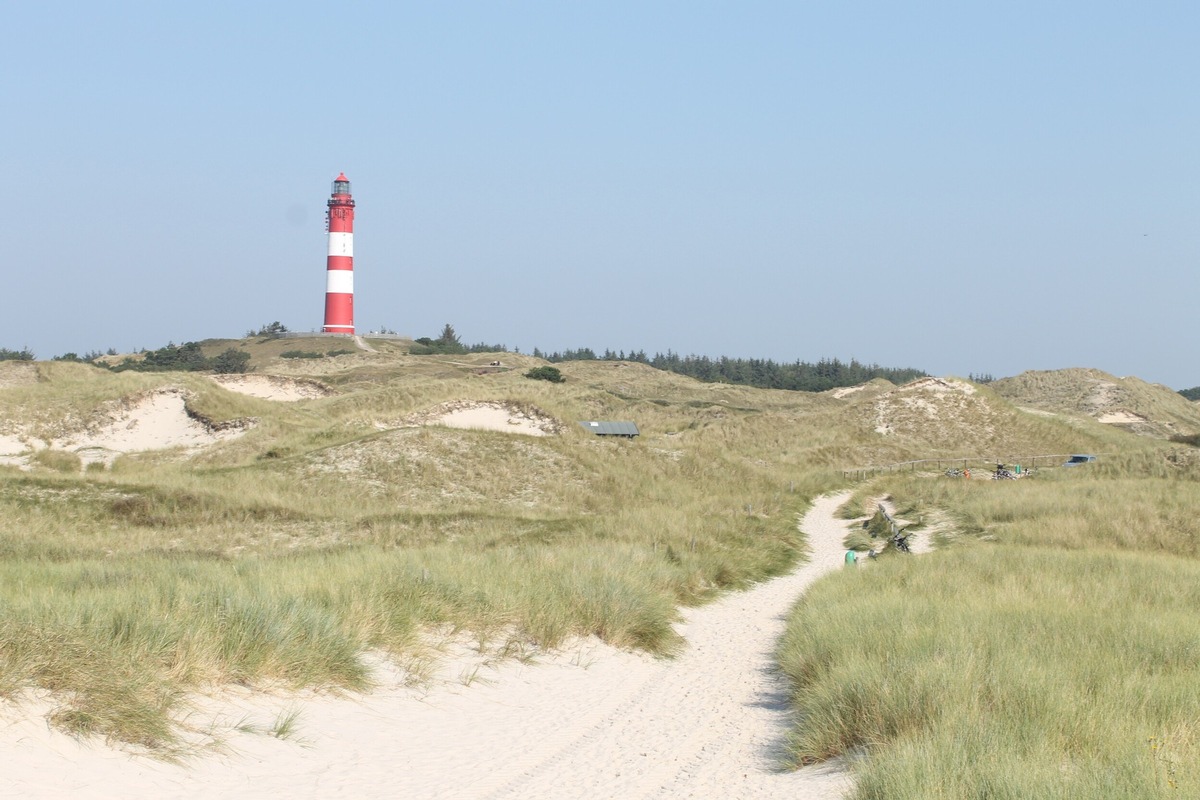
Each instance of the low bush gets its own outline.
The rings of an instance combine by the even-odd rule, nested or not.
[[[251,357],[249,353],[233,348],[229,348],[212,359],[212,367],[214,372],[218,374],[234,374],[245,373],[250,370],[249,363]]]
[[[35,359],[34,354],[27,348],[17,351],[6,348],[0,348],[0,361],[9,360],[31,361]]]
[[[533,368],[524,373],[524,377],[531,379],[548,381],[554,383],[562,383],[566,380],[558,368],[550,366],[543,366]]]
[[[273,322],[262,326],[257,330],[248,330],[246,334],[246,338],[259,337],[275,337],[287,332],[289,330],[285,325],[278,321]]]

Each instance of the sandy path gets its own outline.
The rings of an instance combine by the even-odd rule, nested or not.
[[[75,797],[395,797],[479,800],[586,798],[783,798],[809,800],[843,797],[852,785],[849,774],[833,765],[782,772],[779,759],[790,722],[784,680],[774,668],[772,653],[792,602],[814,579],[841,566],[846,523],[833,517],[848,493],[818,499],[802,522],[812,547],[811,561],[792,573],[686,613],[680,629],[689,645],[676,660],[657,660],[592,643],[567,656],[531,666],[510,662],[480,670],[477,682],[446,683],[422,696],[395,683],[363,697],[291,699],[254,694],[226,707],[230,728],[239,719],[265,727],[284,709],[300,710],[298,738],[282,740],[261,734],[230,732],[230,755],[207,757],[182,767],[139,759],[99,746],[89,746],[47,731],[44,722],[28,718],[0,720],[0,796]]]

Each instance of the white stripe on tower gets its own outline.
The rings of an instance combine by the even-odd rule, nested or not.
[[[330,232],[328,236],[328,256],[340,256],[353,257],[353,236],[352,232]]]
[[[353,294],[353,270],[331,269],[327,269],[327,279],[326,292],[334,294]]]

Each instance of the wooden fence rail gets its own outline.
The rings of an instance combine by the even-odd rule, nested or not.
[[[890,536],[894,537],[899,534],[900,530],[893,517],[888,512],[881,503],[878,507],[878,511],[883,515],[889,526]]]

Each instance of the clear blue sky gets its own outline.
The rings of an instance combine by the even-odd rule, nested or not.
[[[6,3],[0,143],[9,184],[1,200],[0,250],[6,260],[0,345],[40,356],[236,336],[278,319],[294,330],[320,329],[325,276],[324,202],[339,170],[351,179],[358,208],[355,231],[356,325],[433,336],[451,322],[466,342],[500,342],[523,350],[592,347],[814,361],[834,357],[957,375],[1087,366],[1183,388],[1200,384],[1196,306],[1200,289],[1200,6],[1190,2],[928,3],[542,3],[168,2]]]

